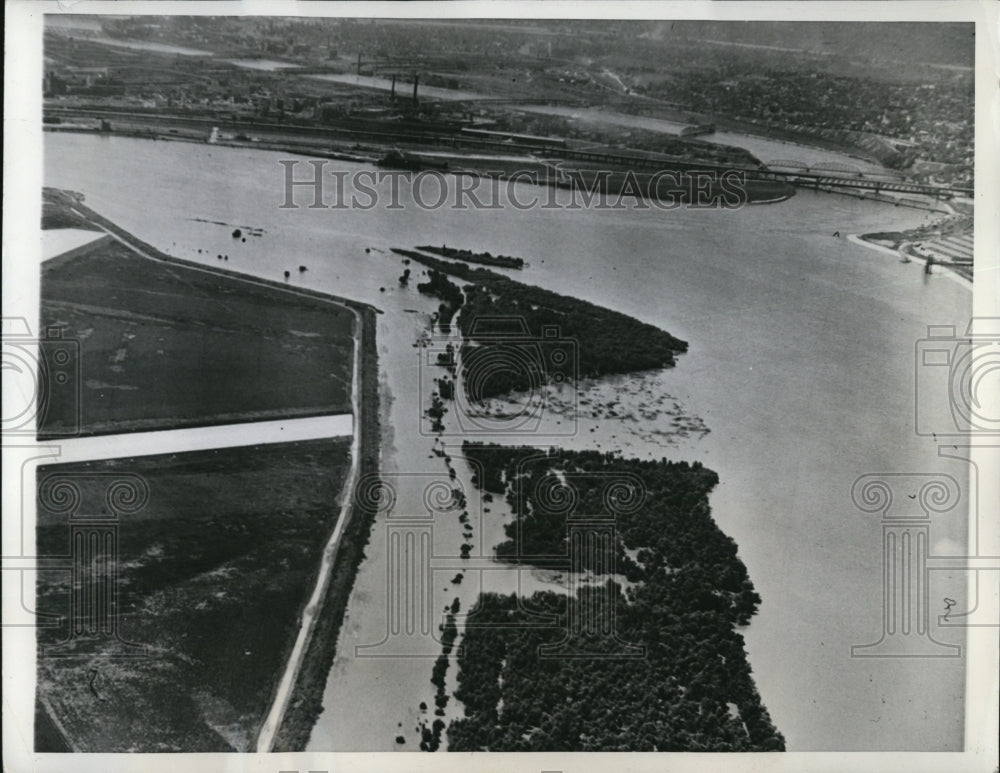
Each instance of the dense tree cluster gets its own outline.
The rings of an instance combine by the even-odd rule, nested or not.
[[[437,320],[445,333],[449,332],[452,318],[463,302],[463,295],[461,289],[454,283],[449,280],[445,274],[432,268],[429,272],[429,278],[427,282],[418,283],[417,288],[419,292],[439,298],[442,302],[438,308]],[[406,269],[407,276],[410,269]]]
[[[654,326],[591,303],[521,283],[490,270],[439,259],[408,250],[396,249],[392,251],[428,266],[432,282],[418,285],[419,290],[462,302],[460,289],[439,275],[446,273],[470,283],[464,287],[465,300],[457,323],[466,339],[462,354],[464,380],[471,400],[481,400],[515,391],[528,391],[553,380],[571,381],[578,377],[595,377],[673,366],[677,354],[687,350],[687,343]],[[508,323],[498,327],[498,319]],[[475,377],[488,372],[488,378]]]
[[[455,598],[449,608],[450,610],[442,627],[442,653],[436,660],[432,670],[431,683],[436,687],[435,700],[435,715],[439,717],[444,716],[449,697],[445,685],[445,677],[449,663],[449,658],[458,634],[455,617],[460,607],[459,599]],[[442,734],[446,726],[443,720],[435,719],[431,728],[427,728],[425,723],[422,729],[422,737],[419,748],[423,751],[435,751],[439,748]],[[426,710],[426,703],[421,702],[421,710]]]
[[[582,750],[739,751],[784,749],[784,739],[772,724],[756,690],[737,626],[747,623],[760,602],[731,541],[712,520],[707,495],[717,483],[717,474],[697,463],[634,460],[594,451],[540,453],[536,449],[495,447],[465,443],[463,453],[482,467],[476,484],[491,491],[505,490],[517,517],[500,552],[521,563],[552,567],[559,562],[531,555],[563,556],[563,566],[569,569],[568,521],[577,516],[613,515],[614,556],[586,555],[584,565],[596,574],[625,573],[628,588],[609,578],[605,585],[585,586],[571,596],[543,592],[526,599],[482,594],[468,621],[459,664],[457,697],[465,704],[466,717],[451,724],[448,735],[451,750]],[[594,619],[614,621],[610,628],[579,624]]]
[[[467,628],[459,663],[457,698],[465,704],[465,718],[452,722],[447,731],[450,751],[781,751],[785,740],[774,727],[754,685],[740,634],[716,614],[686,609],[684,597],[674,598],[657,589],[628,604],[618,595],[615,618],[617,638],[567,634],[569,609],[584,605],[583,592],[573,599],[549,592],[531,597],[532,612],[554,614],[555,624],[543,626],[527,614],[515,596],[482,595]],[[573,657],[577,649],[604,656]]]
[[[552,565],[568,554],[568,524],[575,518],[596,516],[611,519],[617,545],[612,565],[601,555],[588,556],[585,569],[604,574],[613,567],[630,581],[648,583],[655,580],[684,595],[688,604],[700,610],[720,613],[733,624],[747,624],[760,602],[732,539],[721,531],[712,517],[707,497],[718,482],[717,474],[696,461],[692,463],[662,460],[638,460],[592,450],[573,452],[551,450],[542,457],[536,449],[484,445],[467,441],[463,445],[463,455],[481,465],[483,481],[476,478],[475,484],[488,491],[505,492],[516,519],[504,528],[508,539],[496,548],[497,558],[535,565]],[[566,504],[568,496],[576,501],[571,507]]]
[[[438,388],[438,392],[442,400],[450,400],[454,399],[454,383],[446,376],[434,380]]]
[[[474,442],[464,442],[463,447],[463,455],[473,463],[472,470],[472,483],[485,492],[503,494],[507,491],[505,481],[506,467],[511,458],[510,448]]]
[[[673,366],[676,354],[687,350],[687,344],[664,331],[623,314],[582,301],[501,277],[495,280],[470,286],[466,290],[466,302],[459,321],[462,331],[471,330],[477,319],[502,316],[523,318],[532,340],[537,340],[541,367],[546,374],[553,365],[546,358],[550,349],[568,339],[576,343],[575,362],[565,369],[571,370],[574,363],[578,371],[567,376],[593,377]],[[495,394],[534,386],[523,369],[509,371],[509,383],[497,378]],[[555,329],[560,334],[554,340],[545,337],[545,328]],[[513,336],[498,346],[519,346],[517,337]]]
[[[493,256],[490,252],[475,253],[467,249],[448,248],[445,244],[439,247],[429,246],[417,246],[418,250],[431,253],[446,258],[484,265],[521,270],[524,266],[525,262],[523,258],[511,256],[499,255]]]

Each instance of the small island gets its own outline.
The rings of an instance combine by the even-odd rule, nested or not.
[[[465,717],[452,722],[446,732],[451,751],[782,751],[784,744],[757,692],[738,627],[747,624],[760,602],[733,542],[714,522],[707,497],[719,478],[698,462],[640,461],[610,453],[493,446],[465,442],[462,451],[480,473],[476,481],[479,490],[505,494],[516,517],[496,555],[506,561],[574,573],[580,580],[565,593],[545,592],[526,598],[483,593],[467,622],[458,657],[458,698],[465,706]],[[588,530],[604,539],[579,541]]]
[[[473,372],[492,358],[505,358],[512,350],[535,340],[544,346],[564,343],[566,360],[541,364],[540,373],[524,369],[491,370],[489,379],[475,381],[475,392],[468,397],[477,401],[513,392],[522,392],[555,378],[563,382],[674,366],[676,355],[687,351],[687,343],[663,330],[624,314],[584,301],[520,282],[493,271],[432,257],[410,250],[393,248],[393,252],[429,267],[430,280],[417,288],[442,299],[437,321],[444,327],[449,325],[455,314],[459,312],[458,325],[463,337],[461,360],[464,374]],[[447,276],[465,281],[461,288]]]
[[[446,258],[482,265],[520,270],[524,268],[525,263],[524,258],[500,255],[495,256],[488,252],[476,253],[466,249],[455,249],[442,245],[441,247],[427,246],[418,246],[416,249]]]

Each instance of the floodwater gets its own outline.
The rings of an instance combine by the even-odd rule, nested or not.
[[[188,56],[214,56],[213,52],[148,41],[121,39],[115,39],[104,37],[88,37],[87,41],[104,45],[165,54],[172,54]]]
[[[766,164],[772,161],[796,161],[805,166],[820,164],[841,163],[863,172],[885,172],[881,165],[853,155],[760,136],[720,131],[695,137],[699,141],[742,147]],[[536,104],[518,104],[510,107],[524,112],[554,115],[582,122],[653,131],[676,136],[691,124],[643,115],[635,115],[597,108]],[[319,74],[306,77],[360,87],[389,91],[392,85],[390,78],[350,74]],[[488,100],[494,99],[485,94],[464,90],[443,88],[420,84],[419,93],[424,96],[453,101]],[[412,93],[412,83],[397,80],[396,95],[406,96]]]
[[[579,108],[559,106],[539,105],[530,105],[526,104],[513,106],[517,110],[548,115],[554,115],[578,121],[643,129],[674,135],[679,135],[683,129],[687,128],[690,124],[647,116],[626,114],[597,108]]]
[[[388,91],[393,87],[391,79],[374,76],[351,74],[311,74],[302,77],[360,87]],[[420,83],[418,89],[418,95],[454,101],[479,100],[491,100],[491,97],[468,91],[430,86]],[[412,94],[413,83],[400,78],[396,84],[396,96],[404,97]]]
[[[878,172],[885,171],[881,165],[852,155],[754,135],[748,135],[722,131],[699,136],[696,140],[745,148],[764,163],[777,160],[793,160],[808,166],[825,163],[842,163],[864,172]],[[565,117],[577,121],[653,131],[676,136],[690,124],[650,116],[634,115],[596,108],[533,104],[518,104],[510,107],[520,111]],[[360,87],[387,91],[391,89],[391,80],[383,77],[348,74],[317,74],[306,77]],[[443,88],[420,84],[419,93],[424,96],[453,101],[491,100],[490,95],[464,90]],[[412,93],[412,84],[401,79],[396,82],[396,95],[406,96]]]
[[[413,346],[427,331],[428,300],[396,281],[404,267],[388,247],[441,244],[524,257],[531,265],[518,275],[522,280],[612,308],[668,330],[691,344],[674,369],[588,385],[586,412],[567,394],[554,396],[538,423],[506,434],[506,442],[624,450],[629,454],[701,461],[719,473],[721,483],[711,497],[713,516],[735,543],[764,604],[744,635],[759,691],[790,750],[955,750],[962,747],[964,659],[851,658],[851,646],[873,642],[881,637],[882,527],[878,516],[859,511],[851,498],[852,483],[865,473],[926,472],[949,474],[966,486],[968,465],[940,458],[933,440],[914,433],[915,403],[934,427],[953,424],[943,395],[932,393],[914,356],[929,324],[966,327],[972,295],[964,285],[848,240],[846,234],[911,227],[928,221],[926,212],[824,193],[801,192],[785,203],[732,210],[441,209],[423,212],[403,189],[400,208],[309,209],[311,190],[295,189],[302,207],[281,210],[285,195],[283,153],[120,138],[46,133],[45,184],[82,191],[89,206],[168,254],[211,264],[219,251],[231,255],[227,268],[273,279],[300,263],[310,269],[291,282],[372,303],[383,309],[378,328],[384,438],[383,474],[396,490],[396,506],[379,518],[356,582],[311,748],[350,751],[416,748],[420,700],[431,702],[430,670],[437,650],[424,633],[425,619],[403,620],[392,637],[392,617],[393,517],[408,514],[429,529],[431,627],[435,631],[445,604],[458,597],[465,612],[480,582],[546,588],[549,578],[494,569],[489,551],[500,539],[505,507],[473,498],[468,470],[454,449],[462,440],[454,410],[446,416],[445,453],[453,454],[453,482],[423,415],[432,367],[420,357],[441,347],[440,337]],[[930,553],[960,553],[966,539],[965,515],[960,507],[933,517]],[[422,494],[439,479],[466,489],[473,537],[443,503],[428,505]],[[967,606],[964,578],[935,571],[930,590],[933,613],[945,595]],[[617,396],[633,418],[594,416],[593,405]],[[264,235],[233,244],[231,223],[262,227]],[[935,638],[961,644],[961,632],[934,626]],[[466,539],[473,545],[471,559],[456,557],[455,548]],[[358,172],[360,165],[332,161],[329,168]],[[465,437],[482,438],[475,423],[464,422]],[[536,189],[518,186],[518,199],[525,202]],[[461,586],[451,582],[465,568]],[[310,172],[303,161],[297,179]]]
[[[231,64],[248,69],[267,71],[275,71],[288,68],[293,68],[301,66],[300,64],[264,59],[234,59],[225,61]]]
[[[846,165],[861,172],[892,176],[898,176],[879,164],[859,157],[835,151],[753,135],[747,135],[733,132],[719,131],[697,137],[700,140],[721,144],[742,147],[766,164],[776,161],[794,161],[809,167],[821,164],[837,163]]]

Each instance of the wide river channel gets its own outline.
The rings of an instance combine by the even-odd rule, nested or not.
[[[908,228],[927,221],[928,212],[825,193],[801,192],[786,202],[731,210],[438,209],[430,213],[413,205],[403,185],[400,208],[316,209],[306,188],[295,191],[300,208],[285,209],[283,153],[216,146],[63,133],[45,134],[45,184],[85,193],[87,205],[166,253],[215,266],[226,253],[225,268],[279,280],[290,269],[292,283],[372,303],[383,310],[378,327],[383,427],[382,467],[397,482],[398,508],[418,507],[419,486],[445,471],[423,414],[429,371],[418,362],[429,349],[416,347],[434,303],[396,282],[403,266],[387,248],[442,244],[523,257],[531,263],[517,278],[627,313],[685,339],[691,347],[672,370],[585,386],[587,404],[614,396],[633,418],[615,421],[566,408],[545,416],[549,430],[568,438],[515,438],[520,442],[623,450],[626,454],[702,461],[721,476],[710,502],[721,529],[733,537],[764,604],[743,634],[761,696],[791,750],[959,750],[963,743],[964,658],[851,658],[851,646],[875,642],[882,632],[882,526],[877,514],[861,512],[851,500],[852,483],[864,473],[945,473],[967,486],[968,466],[939,458],[933,442],[914,433],[916,386],[915,348],[930,324],[966,326],[971,310],[971,289],[938,269],[928,277],[919,265],[854,244],[847,234]],[[416,749],[420,701],[432,702],[432,647],[376,648],[387,632],[387,531],[380,521],[361,565],[310,749],[339,751]],[[435,617],[456,596],[467,611],[482,583],[525,590],[547,586],[549,578],[514,570],[502,579],[450,585],[454,564],[441,559],[432,578]],[[967,528],[963,510],[937,515],[931,526],[931,554],[961,554]],[[493,514],[473,513],[476,554],[485,557],[500,538],[503,505],[492,503]],[[942,576],[930,588],[932,621],[945,611],[943,597],[965,604],[964,578]],[[434,554],[453,555],[461,526],[435,524]],[[937,630],[937,639],[962,644],[960,629]],[[929,408],[943,427],[949,419],[941,398]],[[236,227],[263,229],[243,242],[231,236]],[[457,479],[469,492],[468,470],[456,460]],[[336,160],[327,170],[359,171],[360,166]],[[525,202],[536,189],[520,185],[517,198]],[[311,170],[302,159],[295,175],[305,179]],[[451,450],[462,440],[452,433],[443,439]]]

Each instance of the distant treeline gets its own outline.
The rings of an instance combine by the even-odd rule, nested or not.
[[[431,290],[444,300],[455,296],[455,292],[433,277],[433,271],[445,273],[466,281],[458,325],[466,340],[462,352],[464,377],[474,368],[480,373],[489,371],[489,378],[465,380],[475,382],[476,388],[471,398],[477,400],[534,388],[555,373],[564,379],[587,378],[674,366],[676,354],[687,351],[687,343],[654,326],[597,305],[519,282],[485,268],[474,268],[464,263],[443,260],[412,251],[393,248],[393,252],[423,264],[432,270]],[[536,369],[524,367],[488,367],[493,363],[517,363],[528,350]],[[557,362],[550,362],[546,353],[554,346],[562,349]]]
[[[484,466],[480,487],[505,490],[517,513],[517,524],[508,531],[524,563],[535,565],[531,551],[567,556],[567,518],[614,513],[614,554],[630,553],[636,558],[613,570],[628,575],[628,589],[614,581],[580,588],[574,596],[539,592],[528,598],[483,594],[470,614],[460,649],[457,698],[465,705],[465,715],[447,728],[450,751],[779,751],[785,746],[756,690],[737,625],[746,624],[759,602],[732,540],[720,531],[709,514],[708,493],[718,481],[715,473],[697,464],[632,460],[592,451],[540,453],[537,449],[492,447],[465,443],[464,454]],[[613,568],[596,553],[592,570],[607,573]],[[615,481],[642,481],[639,487],[615,488]],[[587,621],[604,620],[604,625],[586,625]]]

